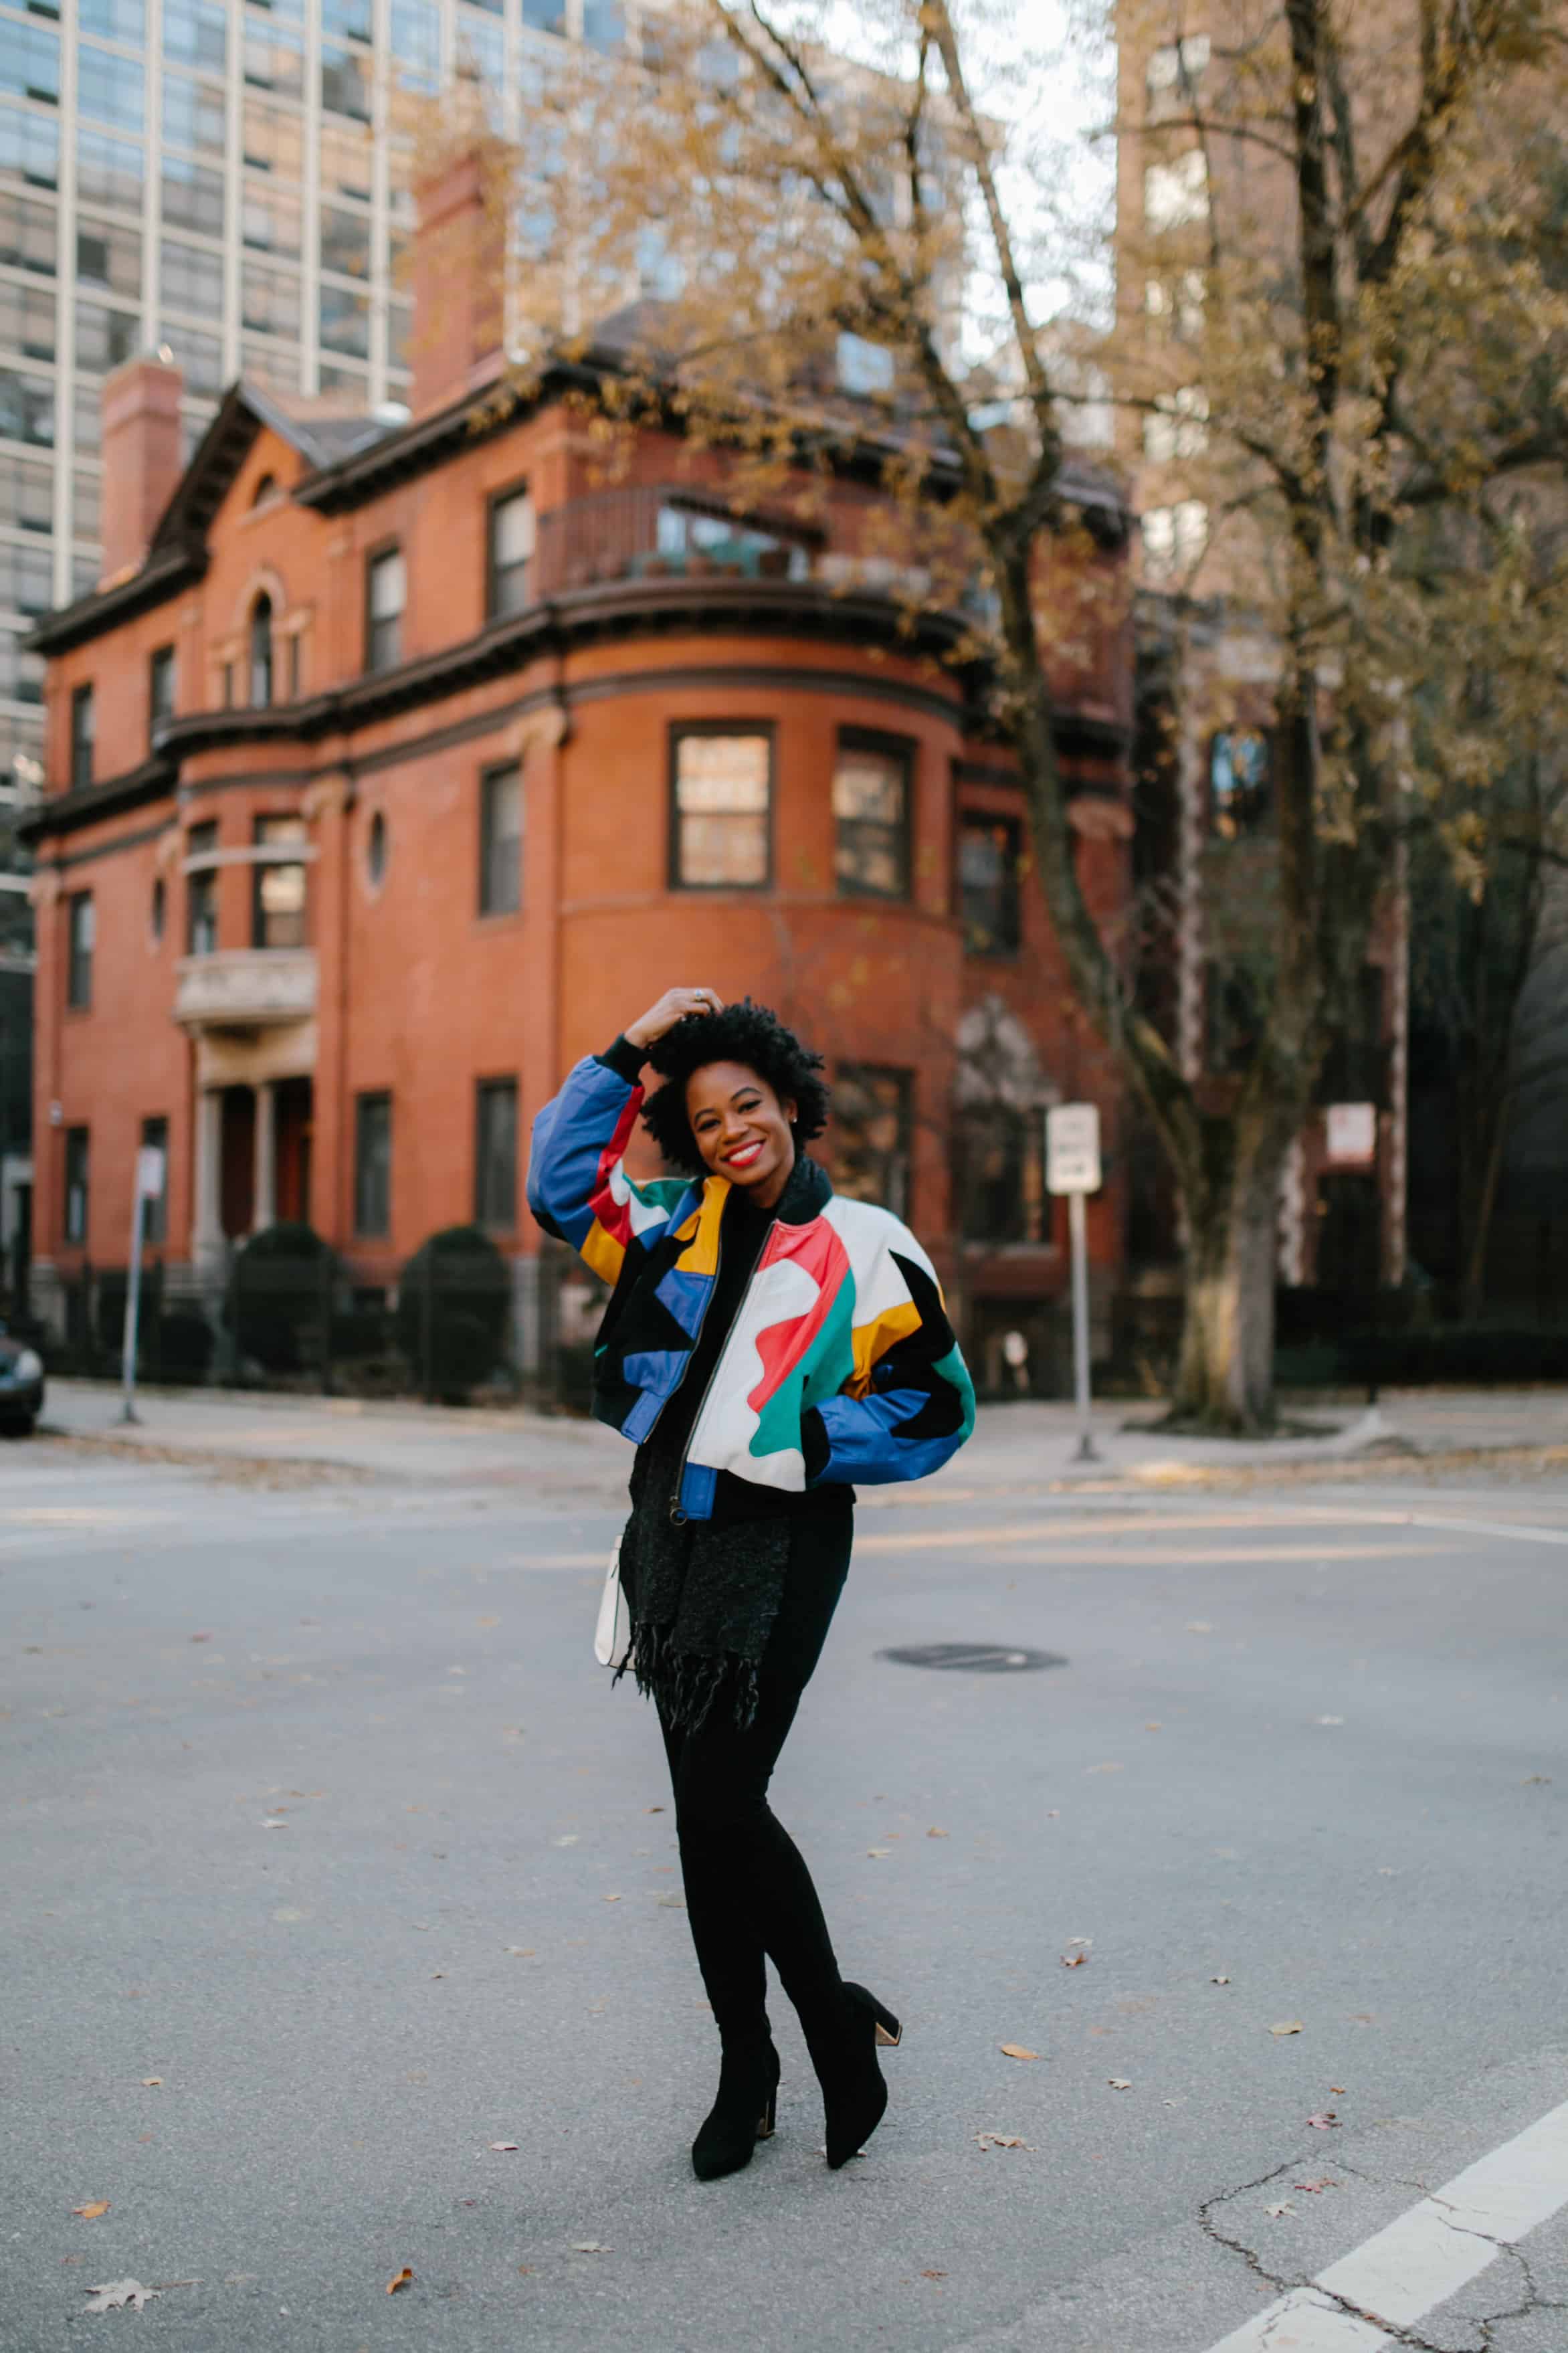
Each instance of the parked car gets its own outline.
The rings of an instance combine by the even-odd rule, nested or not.
[[[36,1349],[7,1335],[0,1325],[0,1428],[19,1429],[24,1434],[31,1430],[43,1404],[45,1389],[44,1365]]]

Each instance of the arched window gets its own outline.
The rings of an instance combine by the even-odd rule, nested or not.
[[[252,607],[250,625],[250,705],[263,707],[270,705],[273,695],[273,662],[272,603],[269,596],[264,592],[258,596]]]

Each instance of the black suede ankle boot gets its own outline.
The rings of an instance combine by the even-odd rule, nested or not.
[[[827,2165],[836,2170],[858,2153],[876,2128],[887,2108],[888,2094],[877,2055],[879,2045],[896,2046],[902,2037],[899,2021],[864,1986],[845,1980],[834,2001],[802,2017],[803,2031],[824,2095]]]
[[[749,2165],[757,2142],[773,2136],[781,2063],[770,2037],[724,2046],[718,2094],[691,2147],[693,2169],[700,2180],[715,2180]]]

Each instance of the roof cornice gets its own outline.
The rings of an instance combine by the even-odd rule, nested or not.
[[[563,652],[589,641],[674,632],[851,642],[921,659],[949,655],[964,635],[958,616],[918,615],[906,633],[904,611],[890,599],[866,593],[836,594],[817,583],[715,577],[619,581],[576,590],[492,624],[475,637],[387,671],[368,673],[333,690],[290,703],[202,711],[178,715],[161,725],[152,754],[136,767],[103,783],[51,796],[17,828],[19,837],[34,844],[174,794],[184,761],[201,753],[266,743],[309,743],[361,731],[518,670],[542,655]],[[955,714],[973,693],[973,670],[966,666],[950,670]]]
[[[203,579],[208,567],[208,551],[201,543],[181,543],[165,547],[134,574],[106,588],[95,590],[42,618],[21,641],[24,649],[56,656],[164,602]]]

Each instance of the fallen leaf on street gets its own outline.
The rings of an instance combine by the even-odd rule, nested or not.
[[[666,1809],[663,1805],[652,1805],[645,1810],[649,1814],[663,1812]]]
[[[533,1957],[534,1948],[523,1948],[512,1945],[504,1948],[508,1954],[516,1957]]]
[[[1087,1951],[1080,1951],[1061,1955],[1061,1965],[1071,1969],[1084,1965],[1088,1958]]]
[[[1525,1778],[1521,1786],[1543,1785],[1551,1783],[1552,1777],[1542,1774],[1533,1774]]]
[[[1297,2021],[1279,2023],[1272,2025],[1269,2030],[1270,2033],[1275,2036],[1289,2036],[1300,2033],[1303,2030],[1301,2021]]]
[[[1110,2087],[1121,2090],[1131,2088],[1131,2079],[1114,2078],[1106,2079]]]
[[[1216,1985],[1229,1985],[1231,1980],[1228,1975],[1218,1975],[1211,1977],[1210,1983]]]
[[[566,1848],[574,1846],[580,1841],[577,1834],[568,1834],[552,1840],[552,1844],[558,1848]]]
[[[977,2143],[984,2150],[991,2147],[1008,2148],[1019,2148],[1032,2151],[1032,2147],[1017,2136],[1005,2136],[993,2132],[984,2132],[976,2136]]]
[[[1321,2130],[1336,2128],[1339,2123],[1336,2113],[1332,2111],[1323,2111],[1310,2116],[1306,2121],[1310,2127]]]
[[[269,1830],[289,1827],[287,1821],[278,1817],[270,1817],[263,1820],[260,1826]]]
[[[606,1894],[602,1900],[608,1904],[617,1903],[622,1900],[621,1894]]]
[[[496,2141],[489,2145],[491,2149],[500,2152],[514,2152],[518,2150],[520,2145],[510,2141]]]
[[[1186,1623],[1185,1630],[1193,1632],[1205,1633],[1214,1630],[1214,1627],[1211,1621],[1195,1620]]]
[[[890,1847],[874,1847],[866,1851],[868,1857],[874,1859],[884,1859],[892,1852]]]
[[[573,2242],[572,2251],[587,2253],[608,2253],[615,2251],[611,2246],[596,2242]]]
[[[920,2276],[925,2279],[938,2280],[943,2279],[948,2275],[946,2271],[932,2269],[931,2270],[922,2270]]]
[[[111,2202],[104,2199],[82,2204],[70,2210],[73,2214],[88,2219],[94,2219],[110,2211]]]
[[[1037,2060],[1041,2054],[1026,2047],[1013,2043],[1004,2043],[998,2047],[1003,2054],[1018,2061],[1031,2061]]]
[[[1339,2186],[1333,2178],[1326,2177],[1314,2181],[1298,2181],[1291,2186],[1297,2189],[1312,2194],[1318,2194],[1329,2188]]]
[[[142,2086],[147,2087],[154,2087],[163,2085],[163,2079],[155,2076],[142,2079]]]
[[[412,2283],[415,2276],[410,2267],[405,2266],[387,2283],[386,2293],[390,2295]]]
[[[1289,2201],[1268,2204],[1265,2209],[1266,2214],[1272,2218],[1278,2218],[1295,2211],[1293,2207]]]
[[[932,1827],[927,1830],[926,1835],[930,1838],[945,1838],[950,1835],[945,1830],[938,1827]]]
[[[127,2279],[90,2288],[88,2292],[90,2300],[84,2309],[97,2313],[128,2306],[139,2312],[143,2308],[148,2297],[162,2293],[157,2288],[144,2286],[133,2278]]]
[[[1162,1723],[1158,1720],[1152,1720],[1145,1723],[1144,1728],[1152,1731],[1163,1728]]]

